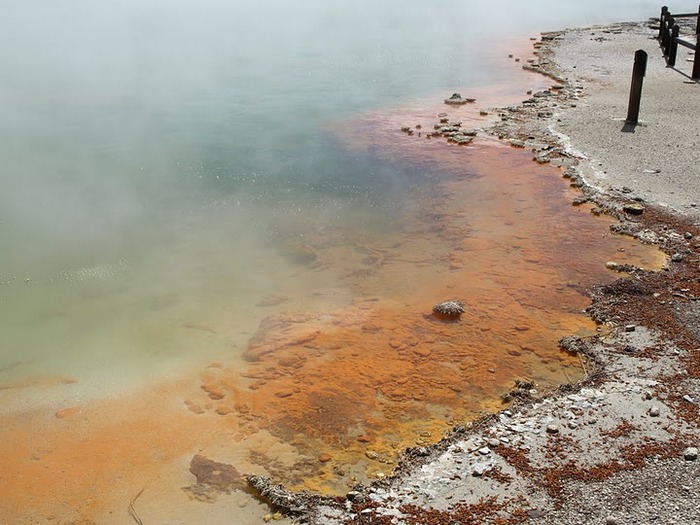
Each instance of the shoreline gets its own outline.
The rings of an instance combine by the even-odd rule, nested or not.
[[[266,501],[307,523],[505,523],[630,523],[635,522],[692,523],[700,500],[700,461],[695,460],[700,442],[700,369],[697,359],[700,282],[697,202],[700,188],[690,177],[689,156],[676,162],[677,151],[658,153],[658,144],[670,136],[666,114],[692,120],[692,110],[681,116],[667,99],[654,102],[667,88],[683,82],[679,72],[659,67],[658,44],[645,23],[628,23],[544,33],[536,45],[538,62],[524,66],[550,77],[557,85],[517,105],[499,109],[499,120],[486,131],[518,147],[533,148],[533,161],[561,166],[563,176],[582,192],[573,204],[593,203],[593,213],[610,215],[621,221],[610,229],[660,247],[671,258],[663,271],[651,272],[611,262],[609,268],[627,273],[627,277],[593,290],[589,315],[602,326],[598,334],[586,339],[571,337],[560,340],[562,349],[579,356],[589,371],[588,379],[561,387],[545,397],[532,399],[526,385],[516,385],[515,398],[522,400],[507,409],[464,426],[458,425],[435,445],[408,449],[392,476],[366,487],[357,487],[344,498],[327,498],[307,493],[292,494],[262,478],[248,478]],[[632,57],[619,50],[648,46],[650,58],[638,129],[633,133],[622,133]],[[698,89],[696,84],[682,84],[673,101],[686,109]],[[693,142],[687,121],[673,132]],[[663,162],[664,170],[650,165]]]

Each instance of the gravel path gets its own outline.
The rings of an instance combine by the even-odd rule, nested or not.
[[[629,188],[635,196],[664,205],[700,220],[700,154],[698,150],[700,139],[697,109],[700,105],[700,84],[689,81],[693,56],[687,48],[679,47],[676,69],[667,67],[656,37],[657,31],[644,24],[613,27],[607,29],[569,31],[562,34],[554,46],[559,73],[563,78],[584,82],[586,96],[576,107],[561,113],[555,128],[568,137],[570,144],[592,160],[585,172],[587,182],[603,190]],[[638,126],[631,132],[622,131],[627,110],[634,54],[640,48],[648,53],[647,73],[644,80]]]

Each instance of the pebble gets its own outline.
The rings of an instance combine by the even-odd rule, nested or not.
[[[627,332],[633,332],[636,330],[636,326],[632,324],[631,324],[624,326],[624,331]]]
[[[618,525],[619,522],[618,521],[615,517],[609,516],[608,516],[605,521],[605,524],[608,525]]]
[[[629,214],[634,215],[641,215],[644,211],[645,207],[637,203],[631,203],[623,206],[623,211]]]
[[[501,441],[499,439],[493,438],[489,440],[488,445],[489,447],[493,448],[498,447],[501,443]],[[504,439],[508,439],[506,438],[501,438]]]
[[[696,401],[692,397],[688,395],[684,395],[682,399],[687,402],[689,403],[693,403]]]
[[[480,463],[475,465],[474,464],[472,471],[472,475],[476,477],[479,477],[491,469],[490,465],[484,463]]]
[[[575,421],[569,421],[567,424],[568,428],[574,430],[572,429],[576,429],[578,426],[578,425]]]
[[[651,407],[649,411],[649,415],[652,417],[658,417],[660,414],[660,410],[658,407],[654,406],[655,407]]]
[[[683,255],[679,253],[674,253],[671,257],[671,261],[674,262],[681,262],[683,259]]]
[[[483,455],[487,455],[491,452],[489,448],[487,447],[483,447],[478,450],[479,454]]]
[[[685,460],[692,461],[696,460],[698,456],[698,449],[695,447],[687,447],[684,452],[684,456]]]
[[[558,426],[549,424],[546,428],[546,432],[550,434],[558,434],[559,432],[559,430]]]

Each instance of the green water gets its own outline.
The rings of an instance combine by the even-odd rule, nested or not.
[[[429,165],[382,163],[372,148],[360,155],[345,151],[328,131],[328,125],[362,112],[504,81],[512,73],[496,58],[502,49],[482,44],[487,36],[506,37],[565,20],[584,21],[581,8],[536,11],[513,2],[476,7],[469,3],[389,2],[167,2],[158,0],[99,3],[77,0],[59,3],[36,0],[6,6],[0,26],[0,159],[0,384],[40,375],[69,375],[80,380],[81,393],[108,393],[243,346],[264,313],[250,306],[292,281],[300,298],[329,283],[304,282],[298,275],[298,250],[306,236],[340,228],[367,236],[399,227],[401,214],[440,177]],[[503,19],[491,28],[484,21],[494,8]]]

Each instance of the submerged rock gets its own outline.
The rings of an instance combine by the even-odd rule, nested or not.
[[[457,144],[462,145],[466,145],[471,143],[474,139],[474,137],[465,135],[466,134],[457,133],[450,137],[448,140]]]
[[[205,502],[214,502],[219,494],[229,494],[235,490],[240,490],[245,488],[245,482],[241,475],[236,468],[230,465],[213,461],[201,455],[195,455],[190,462],[190,471],[196,478],[196,484],[183,488],[192,498]]]

